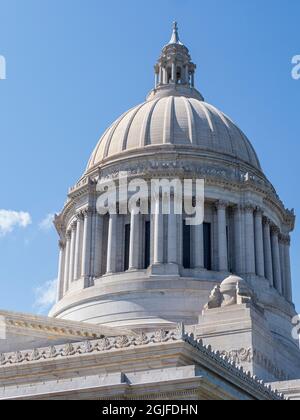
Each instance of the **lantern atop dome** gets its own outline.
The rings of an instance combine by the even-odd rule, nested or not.
[[[180,41],[177,21],[176,23],[174,21],[172,35],[170,41],[163,49],[160,57],[155,67],[155,88],[164,87],[167,85],[180,85],[185,87],[194,88],[195,82],[194,74],[195,75],[196,66],[192,61],[188,48]]]

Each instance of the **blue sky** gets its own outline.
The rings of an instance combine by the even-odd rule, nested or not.
[[[197,86],[208,102],[213,104],[230,116],[247,134],[257,151],[265,172],[273,183],[287,207],[294,208],[300,215],[299,172],[299,133],[300,81],[291,79],[292,57],[300,53],[299,28],[300,0],[184,0],[112,0],[108,2],[95,0],[0,0],[0,54],[5,57],[7,65],[7,80],[0,80],[0,162],[1,192],[0,209],[29,213],[31,221],[27,218],[16,216],[14,220],[17,225],[10,231],[6,224],[6,234],[0,237],[0,279],[1,283],[0,308],[18,311],[35,312],[42,310],[43,302],[36,303],[37,297],[48,299],[40,293],[57,276],[57,235],[45,221],[48,215],[62,208],[68,188],[79,178],[100,135],[111,122],[129,108],[143,101],[146,94],[154,85],[153,66],[163,45],[169,40],[171,23],[176,17],[180,26],[181,38],[190,49],[194,61],[198,65]],[[292,259],[293,263],[294,298],[300,311],[300,287],[298,279],[300,268],[300,239],[298,227],[293,235]]]

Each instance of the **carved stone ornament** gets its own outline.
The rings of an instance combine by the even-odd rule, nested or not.
[[[236,305],[246,304],[255,301],[255,297],[254,293],[248,283],[243,279],[237,276],[230,276],[222,282],[220,286],[215,286],[210,295],[208,303],[205,305],[204,310],[207,310]]]
[[[219,308],[221,307],[223,300],[223,296],[220,290],[220,286],[218,285],[214,287],[214,288],[210,294],[208,303],[206,304],[204,308],[205,310]]]
[[[248,372],[245,372],[241,366],[237,366],[238,360],[242,361],[246,361],[250,360],[251,354],[247,349],[243,349],[236,352],[229,353],[214,351],[210,345],[207,346],[203,344],[202,340],[195,339],[194,335],[185,332],[185,328],[183,324],[179,324],[175,330],[161,330],[154,332],[146,333],[136,336],[128,336],[106,337],[102,339],[58,346],[54,346],[26,351],[20,351],[13,353],[0,354],[0,368],[29,363],[41,363],[45,360],[49,362],[56,359],[55,363],[64,358],[72,358],[81,357],[83,361],[92,354],[96,356],[99,353],[117,350],[121,348],[125,351],[129,347],[160,345],[164,345],[171,342],[183,342],[195,349],[204,360],[208,360],[217,366],[230,372],[242,380],[246,385],[260,391],[263,395],[276,400],[283,400],[283,396],[272,390],[270,386],[265,385],[263,381],[259,381]],[[267,359],[255,351],[254,356],[256,360],[262,363],[279,376],[284,376],[283,372],[279,372]]]
[[[246,363],[251,363],[253,360],[253,352],[251,348],[247,349],[243,348],[238,350],[222,351],[220,354],[224,356],[224,355],[229,359],[233,361],[237,364],[239,365],[243,362]]]
[[[288,375],[282,370],[274,365],[274,363],[265,355],[259,351],[255,349],[250,348],[244,349],[246,348],[240,348],[242,349],[237,349],[219,352],[221,356],[224,356],[238,365],[242,365],[245,363],[250,363],[254,362],[258,364],[265,369],[272,375],[277,379],[281,381],[286,381],[290,379]]]

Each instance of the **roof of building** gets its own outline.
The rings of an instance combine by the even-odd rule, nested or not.
[[[284,400],[283,396],[239,366],[218,351],[213,351],[211,346],[205,346],[201,340],[196,340],[193,335],[186,332],[183,324],[179,324],[176,329],[168,331],[161,330],[137,335],[108,337],[97,340],[65,344],[8,353],[0,355],[0,399],[85,398],[88,394],[91,398],[96,390],[97,398],[106,398],[118,394],[119,398],[138,398],[142,395],[146,399],[151,397],[155,399],[163,397],[163,389],[167,386],[166,395],[193,392],[199,396],[222,399]],[[185,360],[184,365],[178,364],[179,360]],[[22,386],[17,385],[22,381]]]

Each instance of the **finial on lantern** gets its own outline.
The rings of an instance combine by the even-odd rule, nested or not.
[[[169,43],[170,44],[178,44],[182,45],[182,43],[180,41],[178,29],[178,24],[176,20],[173,23],[173,30],[171,39]]]

